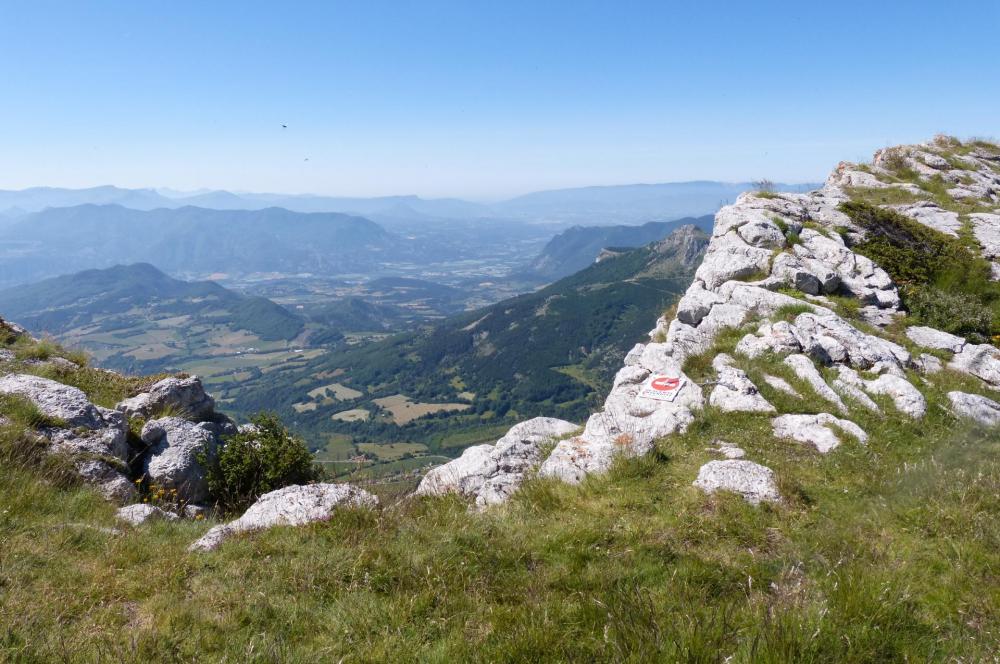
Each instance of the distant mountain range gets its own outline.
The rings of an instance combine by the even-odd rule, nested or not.
[[[589,225],[615,223],[633,224],[713,213],[721,204],[733,201],[739,193],[755,188],[751,182],[731,183],[711,181],[693,181],[672,183],[601,186],[542,191],[491,204],[477,203],[454,198],[426,199],[412,195],[365,198],[210,191],[186,195],[171,191],[169,195],[153,189],[127,189],[111,186],[76,189],[41,187],[18,190],[0,190],[0,215],[13,216],[36,212],[51,207],[69,207],[86,204],[115,205],[140,210],[191,206],[219,210],[257,210],[276,207],[298,212],[336,212],[365,216],[376,220],[433,218],[449,219],[501,218]],[[817,184],[779,184],[775,187],[785,191],[801,191],[817,188]]]
[[[173,274],[194,274],[270,272],[344,272],[367,270],[383,256],[394,252],[405,255],[418,247],[395,236],[368,219],[336,213],[300,213],[278,208],[258,210],[216,210],[194,207],[141,211],[117,205],[85,205],[65,208],[50,208],[23,216],[15,222],[0,225],[0,285],[22,283],[83,269],[108,267],[123,262],[149,262]]]
[[[145,371],[157,371],[201,355],[207,356],[238,352],[250,347],[282,348],[305,332],[305,320],[264,297],[244,296],[210,281],[190,282],[173,279],[149,264],[132,264],[82,272],[0,291],[0,308],[6,317],[19,323],[38,335],[50,335],[72,346],[80,346],[92,352],[105,367]]]
[[[593,264],[603,250],[611,248],[635,248],[663,239],[684,225],[692,225],[706,232],[711,232],[714,221],[712,214],[695,218],[690,217],[668,222],[651,222],[638,226],[574,226],[553,237],[529,267],[529,272],[544,280],[551,281],[571,275]]]

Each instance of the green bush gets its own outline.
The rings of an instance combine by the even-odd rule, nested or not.
[[[851,247],[854,251],[870,258],[887,271],[901,289],[903,303],[912,314],[926,324],[964,336],[973,342],[981,342],[998,333],[997,325],[1000,321],[1000,285],[990,280],[990,266],[988,262],[968,249],[960,240],[934,230],[898,213],[855,200],[842,205],[840,209],[866,230],[866,239]]]
[[[200,454],[199,462],[205,467],[209,490],[219,507],[226,512],[241,512],[263,494],[289,485],[310,483],[320,477],[319,468],[314,465],[312,455],[302,440],[291,435],[275,414],[261,413],[250,419],[255,428],[230,436],[216,451]]]
[[[933,287],[917,287],[905,288],[904,297],[911,314],[924,324],[954,334],[964,336],[977,343],[988,342],[994,322],[993,312],[976,297],[959,292],[949,292]]]

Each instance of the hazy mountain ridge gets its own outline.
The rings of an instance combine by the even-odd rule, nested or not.
[[[663,239],[682,226],[691,224],[706,232],[710,232],[713,224],[713,217],[708,215],[697,218],[685,218],[674,221],[651,222],[638,226],[574,226],[558,234],[547,243],[539,256],[534,259],[529,267],[529,272],[549,280],[562,278],[585,268],[596,260],[604,248],[635,248]]]
[[[533,192],[493,203],[482,203],[453,198],[425,198],[414,195],[370,197],[343,197],[306,194],[290,195],[267,193],[235,193],[222,190],[183,195],[164,195],[153,189],[127,189],[108,185],[83,189],[38,187],[21,190],[0,190],[0,213],[13,210],[23,213],[37,212],[50,207],[70,207],[83,204],[116,205],[142,210],[191,206],[213,209],[243,209],[250,210],[278,207],[302,213],[327,212],[406,219],[432,218],[453,219],[501,218],[586,224],[613,223],[635,223],[707,214],[757,185],[749,182],[692,181],[673,183],[594,186]],[[775,187],[788,191],[803,191],[814,188],[817,184],[779,184]]]
[[[52,208],[27,215],[0,230],[0,284],[23,283],[76,270],[110,267],[126,256],[132,261],[150,262],[171,273],[197,273],[273,271],[295,272],[370,269],[381,254],[397,249],[409,250],[406,243],[368,219],[335,213],[298,213],[279,208],[256,210],[214,210],[192,207],[143,211],[116,205],[86,205],[66,208]]]
[[[305,320],[266,298],[239,294],[210,281],[188,282],[171,278],[150,264],[133,264],[85,271],[0,291],[0,310],[37,335],[47,335],[92,352],[109,368],[127,368],[134,371],[153,372],[175,367],[197,355],[223,352],[227,348],[234,353],[255,345],[283,346],[303,333]]]

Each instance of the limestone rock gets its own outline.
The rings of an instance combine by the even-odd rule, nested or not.
[[[697,326],[710,311],[713,306],[724,301],[721,297],[711,291],[705,289],[700,281],[696,281],[688,290],[678,304],[676,316],[678,320],[688,325]]]
[[[867,434],[853,422],[843,419],[839,419],[827,413],[821,413],[816,415],[802,414],[791,414],[778,416],[772,420],[773,435],[778,438],[790,439],[812,445],[821,453],[827,453],[837,447],[841,442],[833,427],[847,433],[862,443],[866,443],[868,439]]]
[[[578,425],[558,419],[540,417],[514,425],[495,445],[481,445],[467,448],[459,458],[428,471],[415,492],[419,495],[440,495],[455,493],[474,500],[476,506],[481,507],[504,502],[520,487],[526,476],[541,460],[541,448],[545,444],[579,429]]]
[[[40,432],[51,442],[51,452],[68,454],[72,458],[76,471],[85,482],[96,485],[105,497],[115,500],[129,500],[135,493],[135,488],[122,471],[129,456],[127,441],[127,425],[119,413],[98,407],[91,403],[81,390],[48,379],[26,374],[9,374],[0,378],[0,394],[17,395],[31,402],[46,416],[60,421],[60,425],[45,427]]]
[[[168,377],[154,384],[148,391],[123,401],[116,405],[116,409],[123,412],[130,418],[138,416],[147,419],[155,417],[168,410],[175,414],[197,421],[213,419],[215,400],[205,392],[200,379],[196,375],[185,378]]]
[[[713,366],[716,370],[718,375],[717,383],[710,395],[709,404],[725,412],[774,412],[775,408],[760,394],[757,388],[747,376],[745,372],[732,365],[732,358],[724,354],[720,354],[713,360]]]
[[[888,206],[893,210],[937,231],[957,238],[962,226],[957,213],[943,209],[930,201],[923,201],[911,204]]]
[[[983,256],[990,260],[1000,259],[1000,214],[980,213],[969,214],[973,227],[974,236],[982,247]]]
[[[921,354],[917,361],[917,365],[919,370],[926,375],[932,375],[939,372],[943,369],[943,363],[938,357],[928,354]]]
[[[162,520],[173,521],[179,518],[175,513],[166,511],[158,507],[148,504],[140,503],[125,506],[119,509],[116,515],[117,518],[134,526],[137,526],[149,521],[156,520]]]
[[[641,395],[642,383],[621,383],[612,389],[605,402],[603,411],[591,415],[581,435],[560,441],[539,469],[539,475],[557,478],[570,483],[579,483],[587,474],[603,472],[609,468],[616,455],[637,456],[645,455],[651,450],[656,439],[685,430],[694,418],[692,411],[702,408],[704,398],[700,387],[683,374],[678,361],[667,353],[670,344],[650,343],[645,348],[637,366],[654,373],[677,377],[683,382],[672,401],[652,399]]]
[[[775,389],[791,396],[801,398],[801,394],[796,390],[786,381],[782,378],[766,374],[764,376],[764,381],[770,386]]]
[[[214,450],[218,442],[211,428],[172,416],[149,421],[142,427],[141,438],[149,447],[143,462],[143,472],[151,483],[166,489],[176,489],[180,499],[186,502],[200,502],[209,498],[204,468],[197,461],[198,453]]]
[[[695,278],[704,283],[706,289],[711,290],[730,280],[746,278],[758,273],[769,273],[771,258],[771,250],[752,246],[748,244],[734,231],[720,238],[713,238],[703,261],[696,272]]]
[[[938,330],[934,328],[923,326],[911,326],[906,329],[905,334],[913,343],[923,347],[935,350],[945,350],[955,353],[960,352],[965,346],[967,342],[964,338]]]
[[[745,456],[745,452],[742,448],[722,440],[713,441],[716,447],[706,449],[711,452],[716,453],[728,459],[738,459]]]
[[[988,344],[977,345],[973,344],[966,344],[960,352],[956,353],[947,366],[951,369],[970,374],[979,378],[993,387],[1000,388],[1000,350]]]
[[[926,400],[917,388],[904,378],[893,374],[886,374],[870,381],[865,381],[865,389],[871,393],[881,395],[887,395],[892,398],[895,406],[899,411],[912,418],[919,419],[925,415],[927,407]]]
[[[748,502],[755,505],[765,502],[780,502],[781,499],[773,471],[762,465],[747,460],[726,460],[724,461],[710,461],[702,466],[693,485],[705,492],[710,494],[720,490],[733,492],[740,495]]]
[[[833,387],[845,395],[853,399],[872,412],[881,413],[881,408],[864,392],[864,380],[852,369],[843,365],[837,366],[839,377],[833,381]]]
[[[203,551],[214,550],[225,540],[238,533],[256,531],[278,526],[300,526],[310,523],[328,520],[336,510],[347,508],[375,508],[380,504],[377,497],[359,488],[346,484],[322,484],[289,486],[263,495],[239,518],[227,524],[215,526],[189,547],[189,551]]]
[[[67,426],[94,429],[103,427],[105,423],[97,407],[91,403],[82,390],[49,379],[27,374],[8,374],[0,378],[0,394],[12,394],[20,396],[34,403],[41,413],[48,417],[64,421]]]
[[[836,405],[841,412],[846,412],[847,408],[839,396],[826,383],[812,361],[805,355],[798,354],[786,357],[784,363],[795,371],[796,375],[809,384],[818,395]]]
[[[948,397],[952,405],[952,410],[961,417],[968,417],[982,424],[989,426],[1000,425],[1000,403],[982,396],[956,391],[948,392]]]

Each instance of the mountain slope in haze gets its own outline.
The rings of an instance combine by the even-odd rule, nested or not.
[[[739,194],[759,188],[757,184],[748,182],[732,183],[713,181],[693,181],[687,182],[586,187],[536,192],[506,201],[493,206],[498,213],[519,218],[526,217],[553,221],[557,220],[585,225],[616,223],[632,224],[653,220],[670,219],[714,213],[721,206],[735,200]],[[777,184],[773,186],[784,191],[807,191],[818,187],[813,183],[799,184]]]
[[[753,183],[731,183],[712,181],[684,182],[581,187],[534,192],[491,204],[474,202],[453,198],[428,199],[413,195],[370,197],[344,197],[307,194],[297,195],[246,192],[236,193],[220,190],[187,194],[176,192],[166,195],[152,189],[127,189],[111,186],[76,189],[38,187],[21,190],[0,190],[0,211],[16,208],[26,212],[35,212],[52,207],[68,207],[86,204],[106,205],[113,204],[140,210],[191,206],[222,210],[258,210],[270,207],[279,207],[298,212],[335,212],[400,220],[506,218],[558,221],[588,225],[614,223],[639,223],[651,220],[696,216],[714,212],[722,203],[733,201],[738,194],[756,188]],[[816,188],[815,184],[779,185],[783,191],[804,191]]]
[[[695,217],[666,222],[649,222],[640,226],[574,226],[560,233],[550,240],[539,255],[530,265],[529,272],[547,280],[555,280],[582,270],[594,262],[604,248],[636,248],[663,239],[682,226],[693,225],[705,232],[710,232],[713,224],[713,216]]]
[[[263,407],[276,409],[301,432],[320,442],[334,430],[354,437],[355,442],[404,440],[423,444],[432,452],[454,454],[463,446],[488,438],[494,430],[486,428],[539,414],[583,420],[592,404],[605,393],[624,355],[648,330],[650,312],[666,310],[687,288],[707,242],[707,236],[694,226],[686,226],[659,242],[612,257],[538,291],[457,316],[415,332],[403,333],[371,344],[335,350],[310,362],[306,367],[273,372],[264,379],[226,385],[224,396],[234,407],[248,413]],[[414,414],[424,407],[428,416],[400,426],[400,399],[410,399]],[[362,415],[368,421],[332,421],[331,416],[346,412]],[[315,392],[336,380],[341,398]]]
[[[196,357],[242,352],[251,347],[283,348],[303,333],[306,325],[302,319],[267,298],[244,296],[212,282],[188,282],[171,278],[150,264],[133,264],[100,270],[89,270],[0,291],[0,306],[7,316],[39,335],[50,335],[70,345],[82,347],[93,353],[103,366],[153,372],[178,367],[179,363]]]
[[[227,273],[337,271],[343,272],[370,268],[379,258],[400,245],[400,240],[370,220],[334,213],[304,214],[276,208],[252,211],[207,209],[192,207],[138,211],[118,205],[83,205],[69,208],[54,208],[27,215],[0,230],[0,284],[23,283],[75,270],[110,267],[125,257],[132,261],[151,262],[168,272],[195,274]]]

